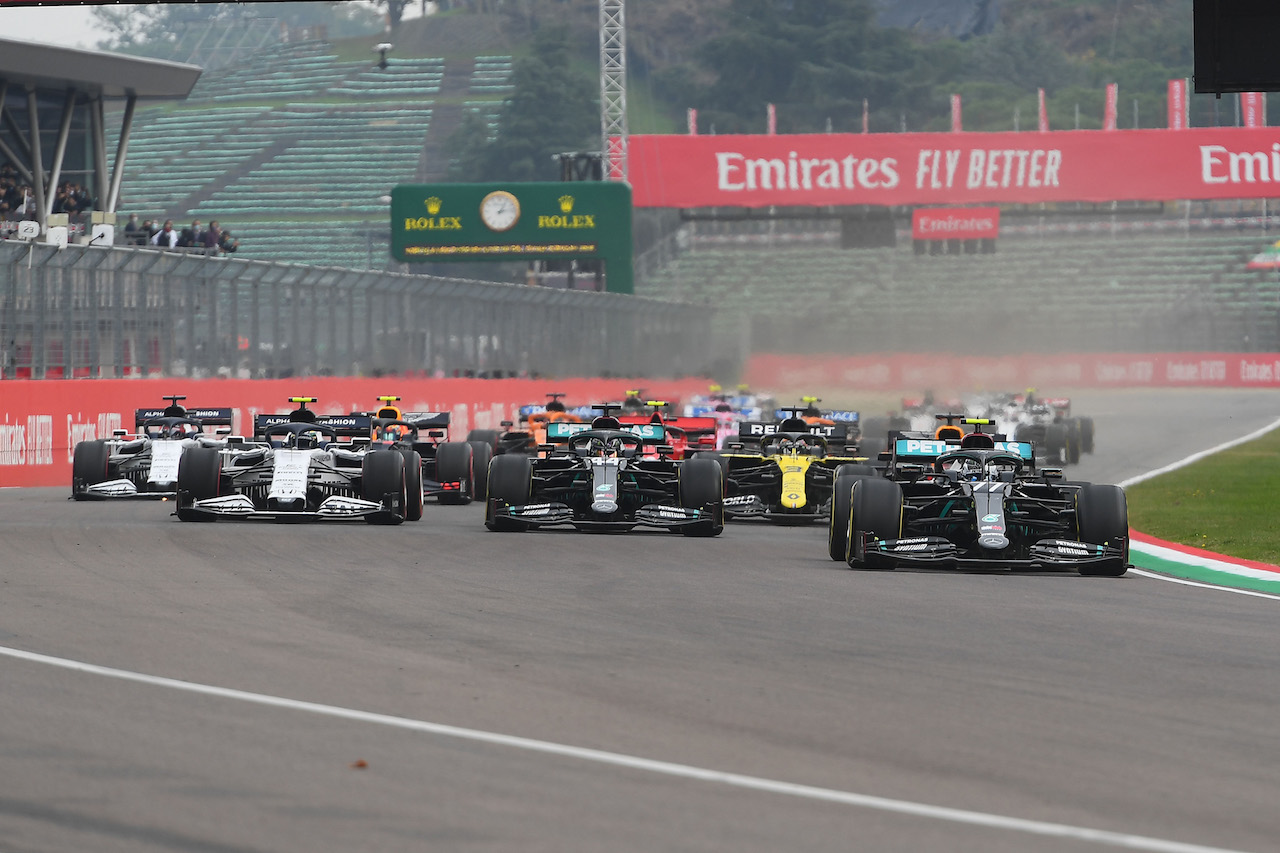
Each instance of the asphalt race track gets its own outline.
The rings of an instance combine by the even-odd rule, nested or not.
[[[0,849],[3,853],[353,851],[762,851],[1280,850],[1280,601],[1129,576],[1098,580],[1063,574],[855,573],[825,558],[825,529],[736,524],[712,541],[666,535],[488,534],[479,507],[428,507],[424,521],[395,528],[179,523],[162,503],[71,503],[67,489],[0,490]],[[1113,483],[1261,427],[1280,417],[1280,394],[1265,392],[1152,392],[1075,394],[1076,413],[1095,416],[1098,450],[1070,476]]]

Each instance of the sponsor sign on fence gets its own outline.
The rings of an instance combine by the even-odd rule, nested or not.
[[[951,239],[994,239],[998,237],[1001,210],[997,207],[977,208],[918,208],[912,214],[912,238],[928,240]]]

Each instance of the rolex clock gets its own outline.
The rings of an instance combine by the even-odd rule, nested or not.
[[[488,193],[482,200],[480,204],[480,217],[484,224],[491,230],[497,232],[507,231],[517,223],[520,215],[520,205],[516,196],[506,191],[499,190]]]

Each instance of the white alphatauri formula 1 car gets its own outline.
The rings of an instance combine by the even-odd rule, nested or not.
[[[257,519],[284,521],[361,520],[381,525],[421,519],[423,494],[418,453],[370,442],[372,420],[367,414],[318,416],[305,406],[315,398],[295,397],[289,400],[302,405],[286,416],[258,415],[253,441],[230,436],[222,447],[193,447],[183,456],[178,474],[176,515],[182,520]]]
[[[221,439],[207,432],[210,427],[230,427],[232,423],[232,408],[210,408],[188,409],[181,405],[184,395],[169,395],[169,406],[137,409],[135,413],[135,433],[119,430],[110,438],[78,442],[73,451],[72,480],[72,497],[76,500],[100,500],[126,498],[168,498],[175,496],[179,464],[184,453],[191,447],[221,443]]]

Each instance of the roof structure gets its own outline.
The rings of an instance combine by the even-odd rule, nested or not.
[[[133,96],[141,100],[186,98],[198,80],[202,69],[194,65],[8,39],[0,37],[0,79],[13,88],[31,88],[61,92],[71,88],[93,97],[121,99]]]
[[[56,192],[65,171],[85,176],[81,180],[92,187],[95,211],[115,213],[135,106],[139,100],[183,100],[191,93],[203,70],[190,64],[0,38],[0,161],[12,165],[34,194],[34,211],[28,208],[25,215],[36,220],[44,234],[54,210]],[[108,175],[104,103],[109,100],[125,101],[113,174]]]

